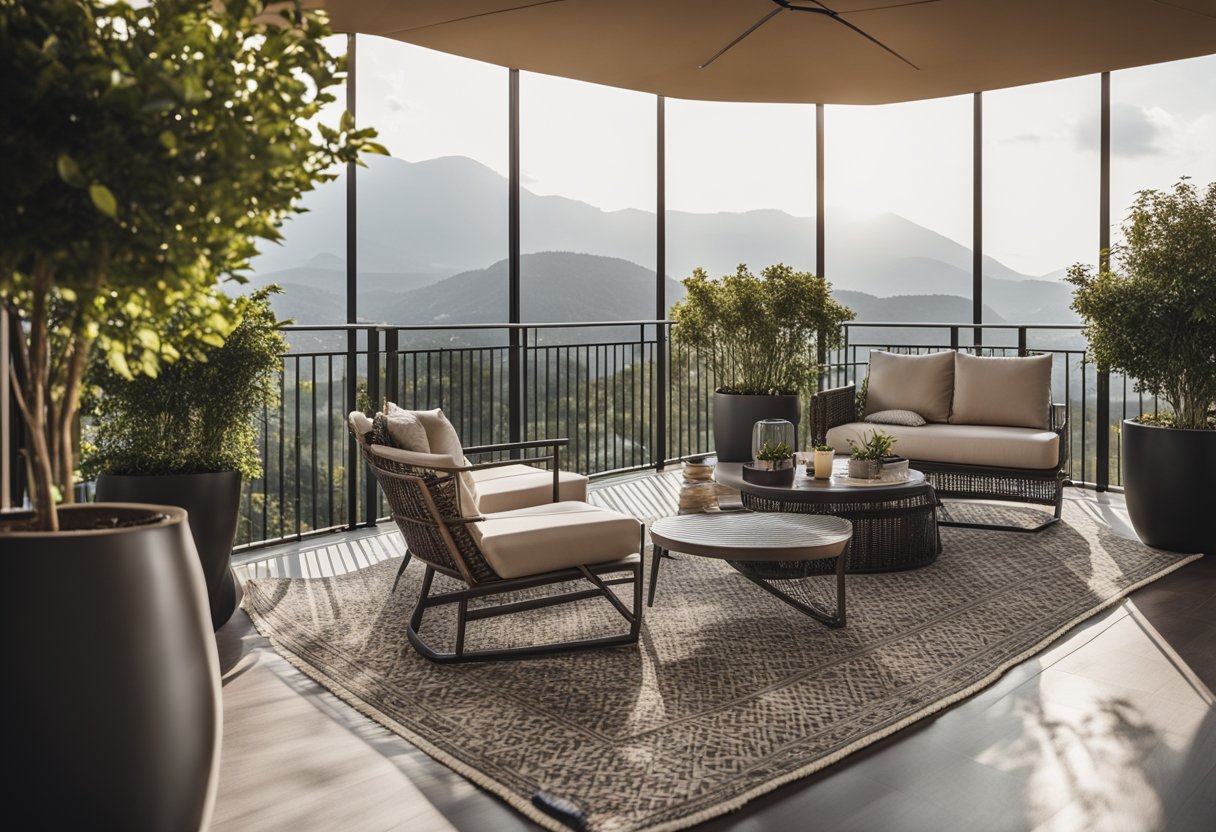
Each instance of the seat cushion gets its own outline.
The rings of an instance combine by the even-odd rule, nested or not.
[[[617,560],[639,552],[640,540],[640,524],[635,518],[580,502],[560,502],[547,505],[485,515],[484,521],[470,525],[470,530],[490,566],[501,578],[516,578],[562,569]]]
[[[875,350],[870,353],[869,378],[866,392],[865,415],[892,410],[906,410],[915,412],[929,422],[946,422],[950,415],[954,384],[954,351],[948,351],[918,355],[904,355]]]
[[[882,429],[897,439],[893,451],[914,461],[1029,469],[1053,469],[1058,466],[1059,436],[1052,431],[1015,427],[943,424],[927,424],[919,427],[884,425]],[[862,422],[854,422],[832,428],[827,432],[827,441],[838,452],[849,453],[848,438],[861,445],[864,433],[871,433],[876,426]]]
[[[486,514],[549,504],[553,503],[552,488],[553,479],[551,471],[520,464],[487,469],[471,472],[475,482],[481,511]],[[587,495],[588,478],[580,474],[567,471],[559,471],[559,501],[572,501],[585,502]]]
[[[968,425],[997,425],[1047,429],[1049,424],[1051,392],[1052,354],[1026,357],[981,357],[959,352],[955,354],[955,389],[950,423]]]

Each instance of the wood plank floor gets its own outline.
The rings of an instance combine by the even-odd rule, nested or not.
[[[1205,557],[1140,590],[1119,605],[1077,627],[1045,653],[1012,669],[994,686],[811,777],[789,785],[696,829],[743,832],[813,828],[820,830],[1216,830],[1216,602],[1216,556]],[[256,632],[241,611],[218,634],[224,682],[224,738],[214,830],[466,830],[473,832],[538,828],[494,798],[363,717],[290,666]],[[320,576],[356,569],[402,551],[396,533],[383,528],[247,554],[238,569],[242,580],[254,575]],[[1133,537],[1119,496],[1068,489],[1067,496],[1123,534]],[[638,482],[640,499],[651,484]]]

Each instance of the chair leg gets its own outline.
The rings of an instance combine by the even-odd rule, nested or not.
[[[583,567],[595,588],[469,610],[468,601],[476,597],[486,597],[534,587],[566,582],[586,576],[578,568],[539,576],[497,582],[489,590],[485,585],[431,596],[431,591],[435,570],[428,564],[417,604],[411,616],[407,632],[409,642],[420,655],[435,663],[457,663],[528,658],[592,648],[624,645],[638,642],[641,622],[642,567],[640,559],[637,563]],[[626,634],[535,646],[482,650],[466,650],[464,645],[467,622],[501,616],[595,597],[606,598],[631,625]],[[454,652],[440,652],[431,647],[419,633],[426,608],[458,603],[456,644]],[[634,610],[629,612],[614,594],[609,600],[610,586],[633,582]],[[631,577],[605,580],[599,574],[627,571]]]
[[[411,553],[407,550],[403,556],[401,564],[399,568],[390,594],[395,592],[401,577],[405,571],[411,559]]]

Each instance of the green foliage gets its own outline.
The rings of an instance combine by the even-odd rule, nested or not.
[[[862,460],[877,460],[890,455],[892,448],[897,441],[894,437],[880,430],[875,430],[868,437],[863,433],[863,444],[859,446],[851,439],[846,440],[851,448],[851,458]]]
[[[1090,352],[1099,367],[1124,373],[1138,380],[1135,389],[1164,399],[1174,409],[1177,427],[1196,429],[1208,427],[1216,401],[1216,182],[1210,183],[1203,193],[1184,178],[1169,191],[1141,190],[1123,227],[1124,241],[1114,252],[1123,269],[1122,275],[1106,269],[1095,274],[1089,266],[1073,265],[1067,279],[1076,286],[1072,307],[1085,319]]]
[[[812,446],[812,450],[818,452],[827,452],[834,451],[834,447],[832,445],[824,443],[826,444],[820,444]]]
[[[817,339],[822,338],[828,350],[842,345],[841,323],[854,318],[852,311],[832,299],[828,281],[779,263],[765,268],[757,278],[742,264],[735,273],[714,281],[700,268],[683,281],[687,297],[672,307],[674,341],[694,350],[708,365],[721,392],[747,394],[798,394],[810,389],[817,375]]]
[[[756,459],[774,462],[788,460],[793,454],[792,450],[788,444],[784,442],[773,443],[771,440],[763,443],[757,452]]]
[[[26,334],[17,359],[23,370],[17,401],[29,431],[35,502],[43,528],[56,529],[53,489],[69,494],[73,471],[70,429],[78,409],[84,367],[100,352],[118,376],[151,375],[180,356],[197,357],[221,343],[236,323],[212,287],[227,276],[241,282],[260,241],[278,241],[283,220],[299,209],[301,196],[364,152],[382,153],[371,129],[357,130],[346,117],[336,126],[313,123],[345,76],[345,59],[328,54],[321,40],[331,32],[323,14],[295,2],[267,4],[261,0],[164,0],[139,7],[103,0],[0,0],[0,177],[7,209],[0,213],[0,307]]]
[[[248,481],[261,475],[255,418],[278,400],[278,376],[282,363],[280,357],[287,347],[267,298],[275,287],[235,300],[229,313],[238,323],[220,346],[207,346],[199,357],[183,358],[163,367],[156,377],[143,374],[126,379],[98,354],[88,370],[87,382],[100,391],[91,402],[93,419],[85,431],[88,441],[82,465],[86,476],[91,478],[101,473],[124,474],[176,474],[239,470]]]

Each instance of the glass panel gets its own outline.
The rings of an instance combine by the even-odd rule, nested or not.
[[[360,320],[398,324],[498,322],[507,320],[508,70],[384,38],[361,35],[358,42],[357,121],[376,127],[392,157],[369,157],[357,174],[358,307]]]
[[[972,96],[881,106],[828,106],[825,113],[826,272],[840,299],[854,309],[859,320],[951,322],[972,320]],[[941,345],[948,345],[948,332],[857,331],[858,339],[885,338],[895,343],[921,342],[912,336],[922,335]]]
[[[737,264],[746,263],[754,272],[779,261],[804,271],[815,271],[815,107],[811,105],[728,103],[666,100],[666,245],[668,274],[677,280],[687,276],[699,265],[715,277],[735,270]],[[669,302],[677,299],[669,292]]]
[[[1061,281],[1068,267],[1077,262],[1096,263],[1098,254],[1100,106],[1100,76],[1084,77],[983,93],[983,142],[984,298],[986,309],[1007,321],[1057,323],[1076,321],[1069,307],[1072,288]]]
[[[655,223],[654,208],[656,199],[655,128],[656,101],[654,96],[538,74],[520,72],[521,263],[522,319],[527,322],[650,319],[654,314]]]

